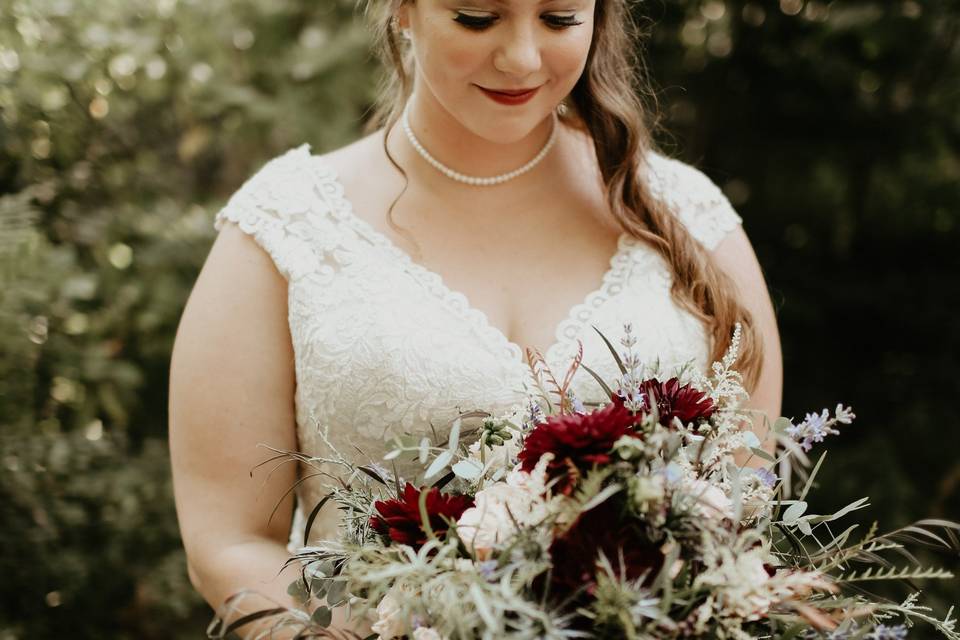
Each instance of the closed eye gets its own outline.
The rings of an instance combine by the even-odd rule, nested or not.
[[[577,21],[574,15],[567,16],[547,15],[545,17],[548,24],[553,28],[566,28],[582,24],[582,21]]]
[[[495,16],[474,16],[458,12],[454,21],[472,30],[480,31],[486,29],[499,19]],[[581,24],[583,21],[577,21],[574,15],[564,16],[552,14],[545,14],[543,18],[548,27],[555,30],[560,30]]]
[[[495,17],[481,17],[460,13],[458,12],[453,20],[468,28],[476,30],[481,30],[486,28],[492,24],[496,19]]]

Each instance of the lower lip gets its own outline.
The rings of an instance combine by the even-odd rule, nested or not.
[[[500,104],[509,105],[520,105],[525,103],[532,99],[537,92],[539,87],[525,93],[517,95],[509,95],[490,91],[480,87],[483,93]]]

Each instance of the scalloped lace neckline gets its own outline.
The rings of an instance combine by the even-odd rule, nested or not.
[[[469,322],[497,345],[515,364],[527,367],[524,348],[507,337],[506,333],[492,323],[485,312],[471,303],[467,294],[447,286],[441,274],[415,261],[409,253],[402,249],[391,239],[355,213],[352,203],[345,195],[345,189],[334,166],[320,156],[309,152],[309,145],[305,144],[311,161],[325,170],[314,174],[329,179],[336,193],[335,212],[340,220],[347,223],[359,234],[394,257],[429,291],[433,292],[460,317]],[[593,316],[593,312],[622,287],[629,271],[631,250],[640,242],[624,230],[618,235],[617,248],[609,260],[608,267],[597,286],[583,296],[583,301],[570,307],[564,317],[554,327],[554,342],[543,353],[547,363],[556,364]]]

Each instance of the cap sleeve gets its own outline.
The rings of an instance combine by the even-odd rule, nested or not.
[[[681,161],[651,152],[648,157],[648,173],[651,190],[669,205],[693,237],[709,250],[714,249],[727,234],[743,222],[741,216],[736,212],[723,192],[708,176],[698,169]]]
[[[310,229],[317,229],[311,220],[315,215],[317,198],[313,188],[314,180],[309,162],[311,155],[306,143],[269,160],[240,187],[214,217],[214,227],[219,232],[226,221],[233,222],[269,254],[280,273],[290,282],[316,271],[320,258],[311,246]]]

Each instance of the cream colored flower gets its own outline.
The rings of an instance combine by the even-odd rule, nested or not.
[[[413,640],[443,640],[443,638],[433,627],[422,626],[413,631]]]
[[[714,518],[733,518],[733,505],[731,501],[721,488],[709,482],[699,479],[685,479],[683,484],[684,492],[695,500],[694,512],[703,517]]]
[[[472,549],[480,559],[486,559],[494,545],[508,538],[516,529],[510,518],[510,513],[517,517],[524,512],[526,496],[505,483],[497,483],[477,493],[475,497],[475,507],[469,509],[462,514],[457,524],[458,533],[465,543],[468,549]]]
[[[371,626],[371,630],[379,635],[378,640],[390,640],[404,635],[408,623],[402,616],[401,599],[412,595],[412,590],[399,583],[395,583],[381,600],[376,610],[378,620]]]
[[[744,551],[736,553],[729,549],[722,549],[719,556],[720,563],[710,570],[698,576],[695,584],[715,587],[718,606],[725,616],[751,620],[756,620],[763,616],[775,601],[774,593],[768,588],[769,576],[764,567],[764,553],[759,549]]]
[[[522,526],[540,523],[549,513],[551,503],[543,500],[546,480],[545,469],[552,455],[548,453],[541,458],[534,470],[529,473],[522,471],[519,465],[509,472],[504,480],[489,485],[475,495],[475,506],[463,512],[457,524],[457,532],[467,547],[482,560],[488,558],[494,546],[504,541],[517,531],[516,523]]]
[[[472,560],[465,558],[455,558],[454,561],[454,570],[460,572],[474,572],[475,570],[474,564]]]
[[[813,590],[836,591],[834,587],[824,575],[814,571],[776,571],[772,577],[765,566],[773,560],[763,547],[736,550],[722,546],[713,558],[712,567],[695,579],[695,587],[710,586],[714,592],[718,609],[724,617],[755,620],[762,618],[773,605],[804,597]]]

